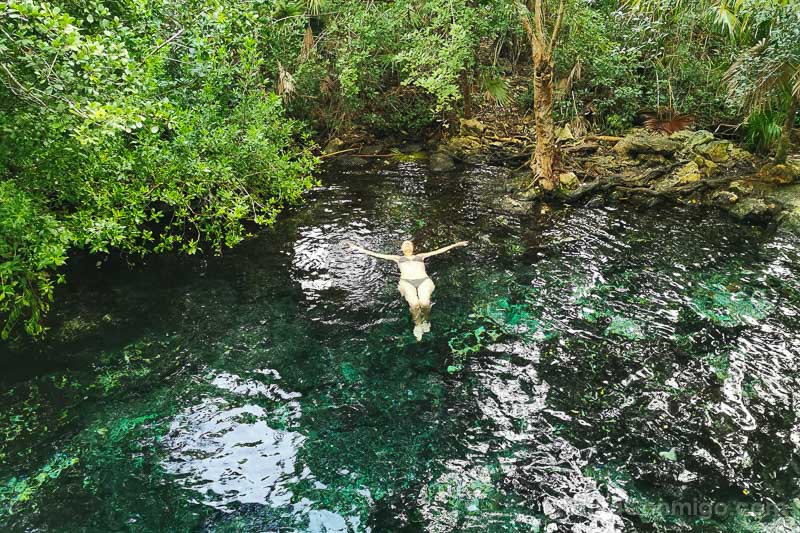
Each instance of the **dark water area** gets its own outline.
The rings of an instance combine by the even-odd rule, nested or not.
[[[449,175],[429,175],[424,167],[411,163],[395,167],[328,173],[305,205],[286,213],[276,225],[221,257],[153,257],[129,267],[122,262],[76,268],[55,307],[48,339],[0,346],[0,531],[435,531],[743,531],[800,531],[800,240],[794,235],[742,224],[708,212],[679,208],[639,211],[622,207],[548,209],[522,217],[495,210],[505,171],[484,166]],[[424,251],[468,238],[472,245],[426,261],[435,286],[431,333],[417,343],[405,304],[398,295],[396,265],[343,250],[346,239],[389,254],[409,237]]]

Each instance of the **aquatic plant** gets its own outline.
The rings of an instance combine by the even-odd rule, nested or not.
[[[6,515],[11,515],[20,511],[20,507],[32,501],[43,488],[52,480],[56,479],[79,462],[77,457],[64,454],[57,454],[34,474],[28,477],[13,477],[0,486],[0,520]]]
[[[697,288],[693,292],[689,307],[699,316],[720,326],[729,327],[752,325],[765,318],[772,310],[774,306],[759,290],[746,288],[742,286],[738,280],[726,275],[712,275],[709,279],[699,281]]]

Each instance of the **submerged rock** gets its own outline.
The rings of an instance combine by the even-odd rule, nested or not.
[[[681,149],[682,144],[676,141],[662,136],[642,133],[635,133],[625,137],[614,146],[614,151],[621,155],[632,156],[651,154],[666,156],[671,156]]]
[[[518,200],[509,196],[502,196],[498,202],[497,207],[502,211],[513,214],[523,214],[530,213],[532,209],[532,203],[528,201],[524,201]]]
[[[447,172],[455,169],[455,164],[452,157],[447,153],[441,150],[439,150],[431,155],[429,162],[429,169],[433,172]]]
[[[345,168],[355,168],[362,167],[368,165],[368,161],[364,158],[351,156],[343,156],[335,159],[335,164],[340,167]]]

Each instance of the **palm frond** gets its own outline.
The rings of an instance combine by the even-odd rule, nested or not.
[[[649,118],[644,123],[645,127],[655,131],[659,131],[670,134],[686,129],[693,124],[695,120],[693,116],[675,114],[671,116],[662,118],[658,117]]]
[[[307,10],[310,15],[314,16],[318,16],[322,12],[322,8],[325,0],[307,0]]]
[[[711,7],[711,10],[716,23],[724,28],[732,39],[735,39],[742,27],[742,22],[737,15],[737,10],[736,8],[739,2],[735,2],[731,3],[727,1],[723,0]]]
[[[511,101],[511,97],[508,84],[504,78],[492,76],[482,78],[482,84],[484,92],[484,96],[489,100],[502,107]]]

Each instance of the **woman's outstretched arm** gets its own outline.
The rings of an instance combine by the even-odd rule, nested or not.
[[[357,251],[361,253],[381,259],[396,261],[398,260],[400,256],[396,255],[383,254],[371,251],[364,248],[349,241],[344,242],[348,248],[352,250]]]
[[[454,248],[466,246],[470,243],[467,241],[460,241],[460,242],[438,249],[430,252],[417,254],[419,258],[420,257],[425,258],[433,256],[444,253]]]

